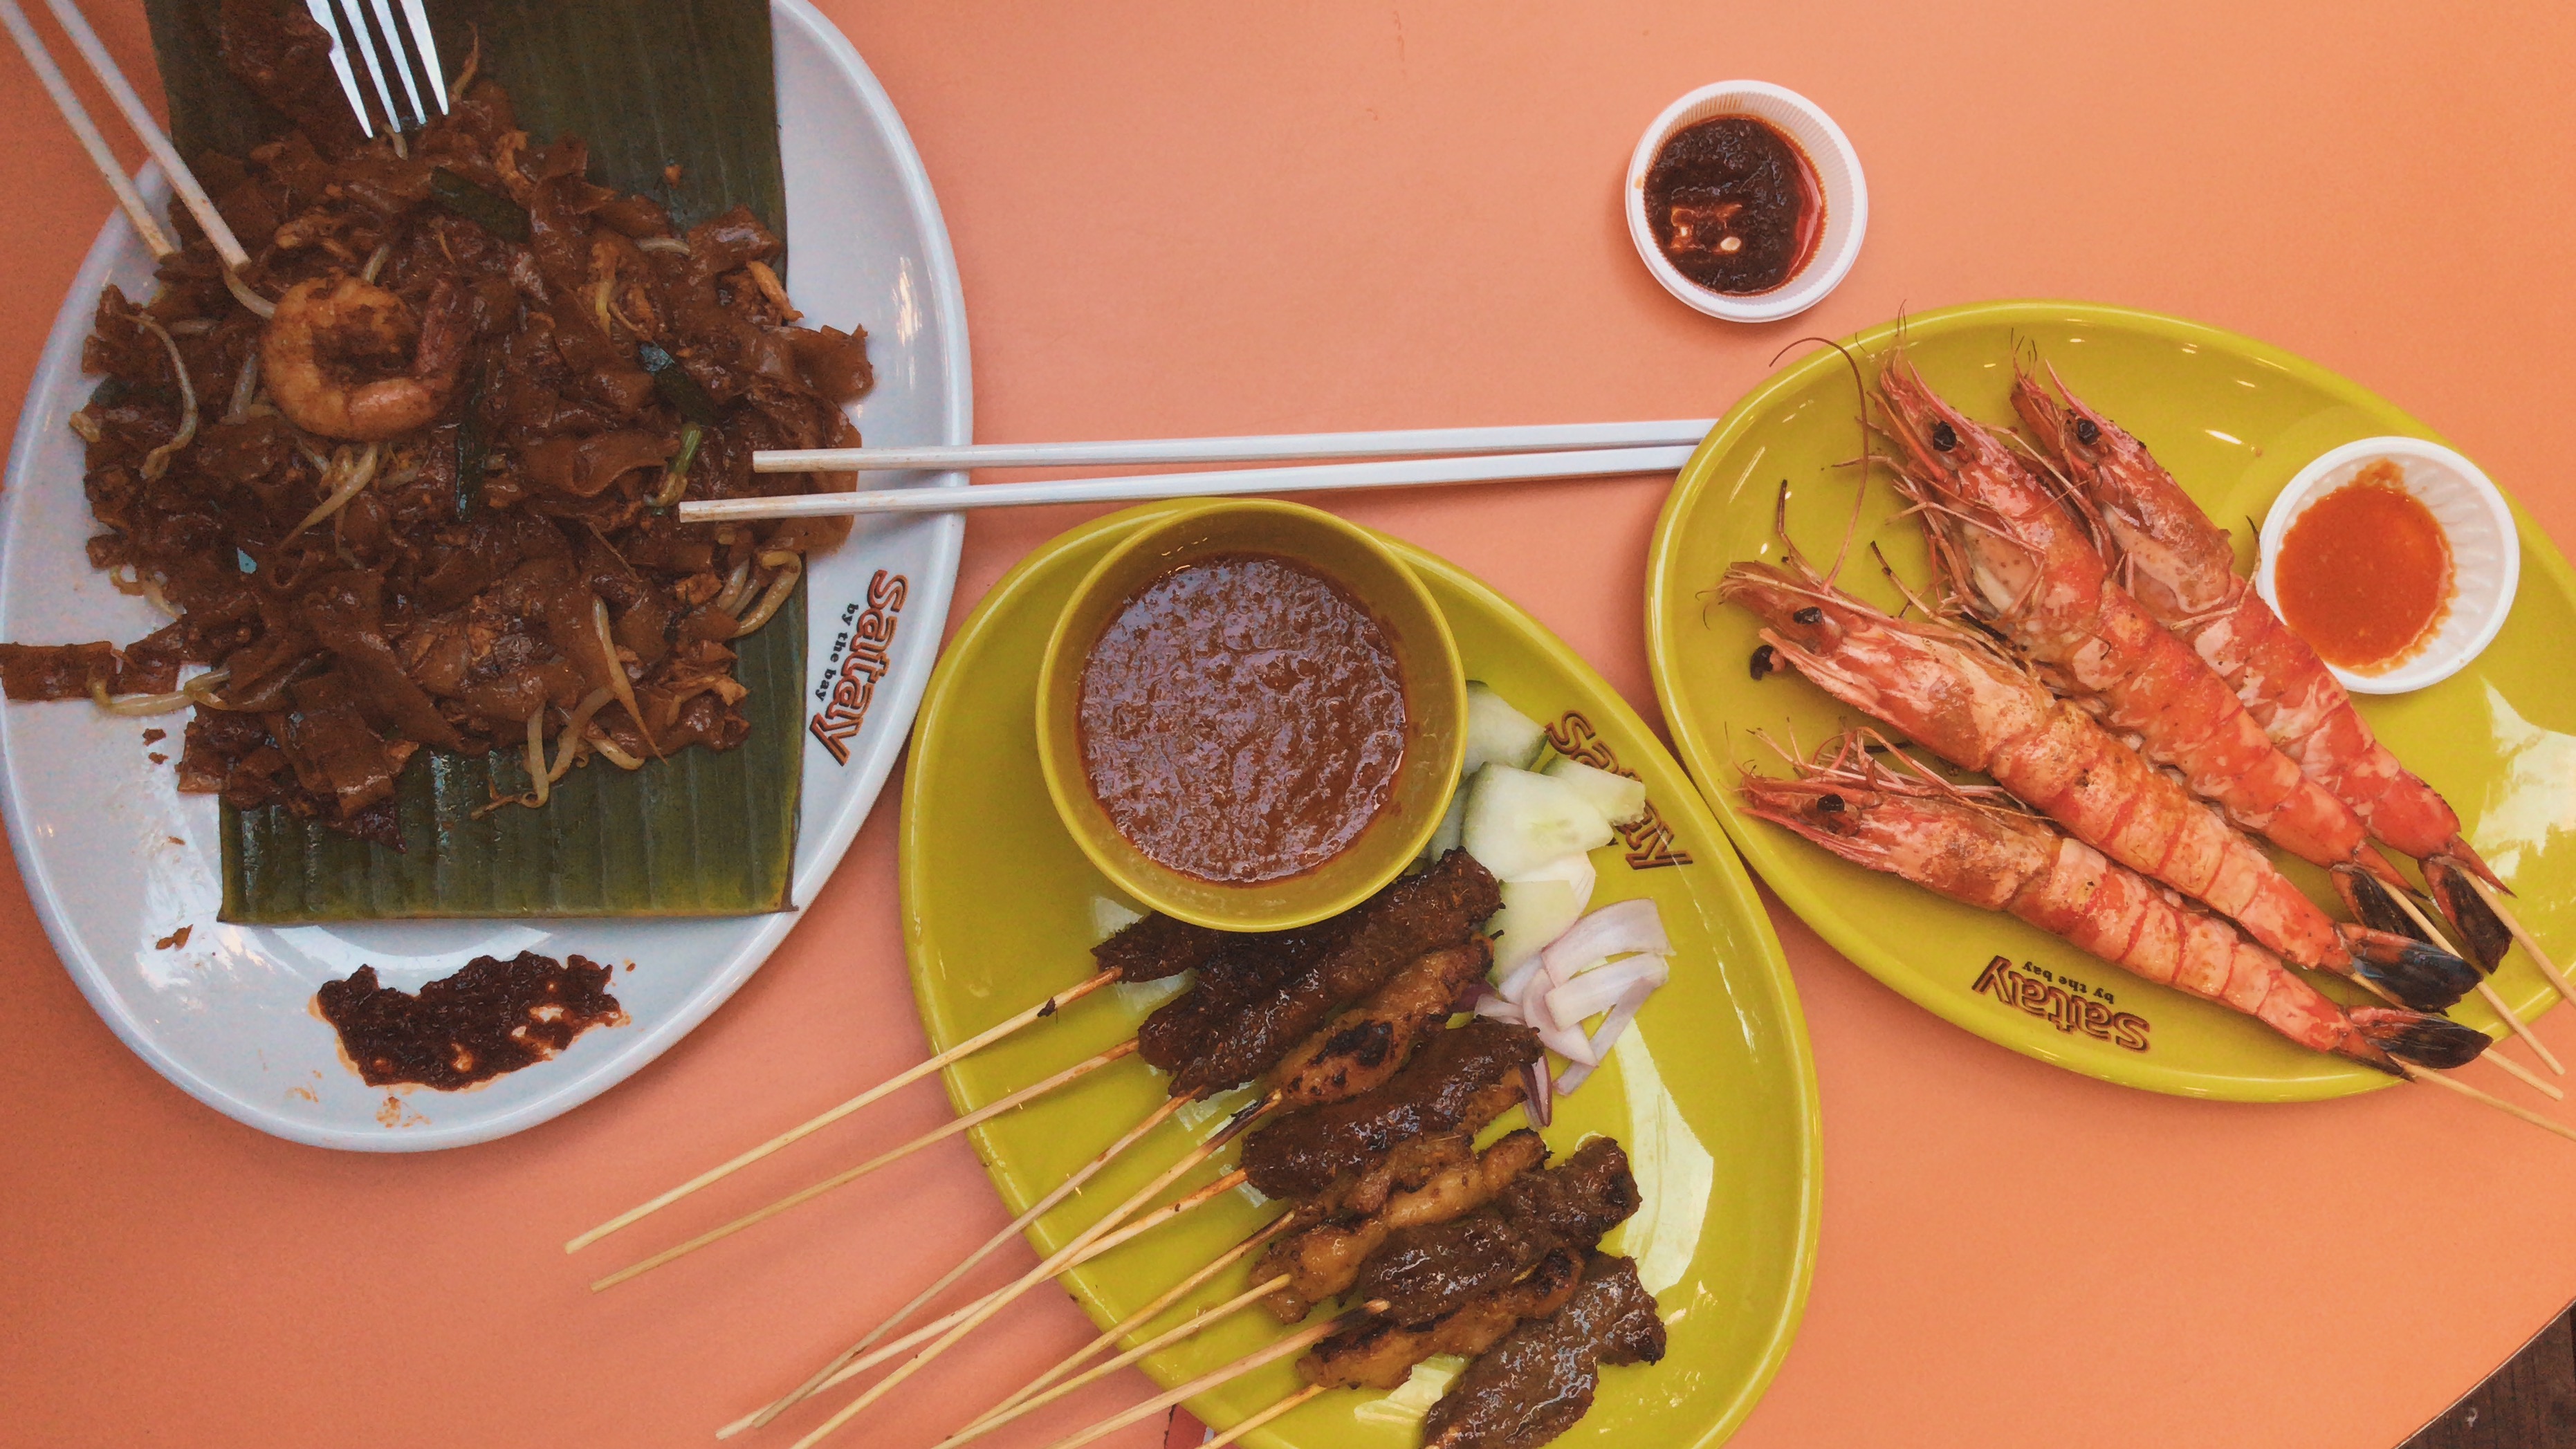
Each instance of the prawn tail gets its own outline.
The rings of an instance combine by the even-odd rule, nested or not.
[[[2465,864],[2448,855],[2428,857],[2421,862],[2427,886],[2437,909],[2456,928],[2464,948],[2482,969],[2491,973],[2513,945],[2511,931],[2476,890]]]
[[[2381,1054],[2418,1066],[2436,1069],[2457,1068],[2475,1059],[2493,1043],[2486,1033],[2443,1017],[2384,1007],[2353,1007],[2347,1011],[2359,1041],[2353,1045],[2371,1048],[2369,1056],[2350,1049],[2338,1053],[2385,1071],[2392,1070],[2387,1064],[2370,1059]]]
[[[2501,893],[2512,894],[2511,890],[2493,871],[2471,845],[2461,836],[2455,833],[2442,847],[2437,858],[2473,873]]]
[[[2349,867],[2335,869],[2331,874],[2335,890],[2345,905],[2360,922],[2374,930],[2429,943],[2430,938],[2401,904],[2393,891],[2375,875]]]
[[[2336,923],[2337,937],[2352,956],[2355,975],[2405,1006],[2424,1013],[2444,1010],[2477,986],[2480,974],[2470,963],[2425,942],[2396,933],[2348,923]]]

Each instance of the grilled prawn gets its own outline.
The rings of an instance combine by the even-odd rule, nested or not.
[[[1878,376],[1890,432],[1900,446],[1899,488],[1920,506],[1935,557],[1963,606],[2045,669],[2051,682],[2158,763],[2181,773],[2191,792],[2220,806],[2234,823],[2321,867],[2367,869],[2402,889],[2404,881],[2369,845],[2361,818],[2271,741],[2225,681],[2123,589],[2084,529],[2034,471],[1992,434],[1933,394],[1900,353],[1890,357]]]
[[[2470,965],[2419,941],[2329,918],[2255,846],[2082,711],[2065,702],[1975,634],[1945,622],[1898,619],[1833,587],[1794,557],[1787,567],[1745,562],[1729,568],[1719,586],[1720,599],[1746,607],[1766,621],[1757,671],[1786,662],[1840,701],[1883,721],[1950,763],[1980,772],[2129,869],[2153,877],[2237,920],[2259,943],[2298,965],[2337,970],[2419,1010],[2442,1010],[2477,983]]]
[[[2395,1059],[2430,1067],[2459,1067],[2491,1044],[2483,1033],[2443,1018],[2403,1009],[2339,1006],[2235,929],[2032,815],[1982,799],[1928,774],[1902,773],[1871,757],[1856,736],[1844,736],[1821,763],[1803,768],[1794,780],[1748,775],[1741,787],[1750,810],[1863,867],[1901,877],[1954,900],[2014,915],[2132,973],[2251,1015],[2300,1045],[2400,1075]]]
[[[2422,863],[2438,905],[2464,930],[2470,951],[2491,963],[2508,945],[2507,934],[2460,875],[2467,871],[2501,888],[2503,884],[2462,836],[2460,818],[2448,803],[2377,740],[2330,669],[2236,571],[2227,533],[2217,527],[2135,437],[2078,399],[2052,374],[2054,391],[2026,372],[2017,375],[2011,401],[2039,446],[2073,484],[2103,546],[2140,606],[2189,645],[2234,691],[2250,715],[2306,774],[2348,804],[2376,839]]]

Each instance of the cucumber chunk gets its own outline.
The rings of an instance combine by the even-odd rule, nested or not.
[[[1565,855],[1586,852],[1609,843],[1614,833],[1608,821],[1577,789],[1556,778],[1500,764],[1486,764],[1470,781],[1462,835],[1463,846],[1496,877],[1507,880],[1531,873]]]
[[[1543,773],[1576,789],[1615,827],[1632,823],[1644,815],[1647,801],[1646,789],[1642,782],[1563,756],[1555,756],[1544,766]]]
[[[1494,978],[1502,981],[1583,917],[1597,881],[1596,870],[1587,854],[1569,854],[1527,875],[1500,883],[1502,907],[1485,925],[1492,940]]]
[[[1497,763],[1526,769],[1535,759],[1544,741],[1544,729],[1480,682],[1469,681],[1466,686],[1466,725],[1467,739],[1461,779],[1472,780],[1483,765]]]
[[[1427,843],[1420,858],[1427,862],[1436,862],[1449,851],[1458,847],[1461,841],[1466,802],[1469,791],[1463,780],[1453,791],[1441,821]]]

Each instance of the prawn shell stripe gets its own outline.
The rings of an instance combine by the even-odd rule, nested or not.
[[[2135,1013],[2114,1010],[2109,1003],[2094,998],[2080,983],[2048,981],[2038,967],[2027,962],[2017,970],[2008,956],[1993,955],[1970,989],[2044,1020],[2068,1034],[2080,1033],[2140,1054],[2150,1050],[2151,1022]]]

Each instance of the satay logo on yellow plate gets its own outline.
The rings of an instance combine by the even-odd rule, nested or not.
[[[865,608],[855,601],[844,606],[831,657],[814,693],[822,708],[811,717],[810,730],[840,765],[847,765],[847,741],[861,730],[877,683],[890,667],[890,652],[908,588],[907,577],[878,569],[867,589]]]
[[[1627,850],[1625,858],[1632,870],[1691,865],[1692,855],[1679,847],[1671,827],[1649,799],[1643,816],[1625,826],[1615,827]],[[1576,761],[1634,779],[1642,778],[1621,765],[1609,745],[1600,739],[1584,714],[1568,710],[1556,723],[1544,727],[1547,742],[1555,751]]]
[[[1996,955],[1988,962],[1971,989],[2048,1021],[2066,1033],[2080,1032],[2135,1052],[2148,1052],[2151,1023],[2137,1014],[2114,1010],[2115,998],[2109,991],[2026,961],[2017,968],[2006,956]]]

